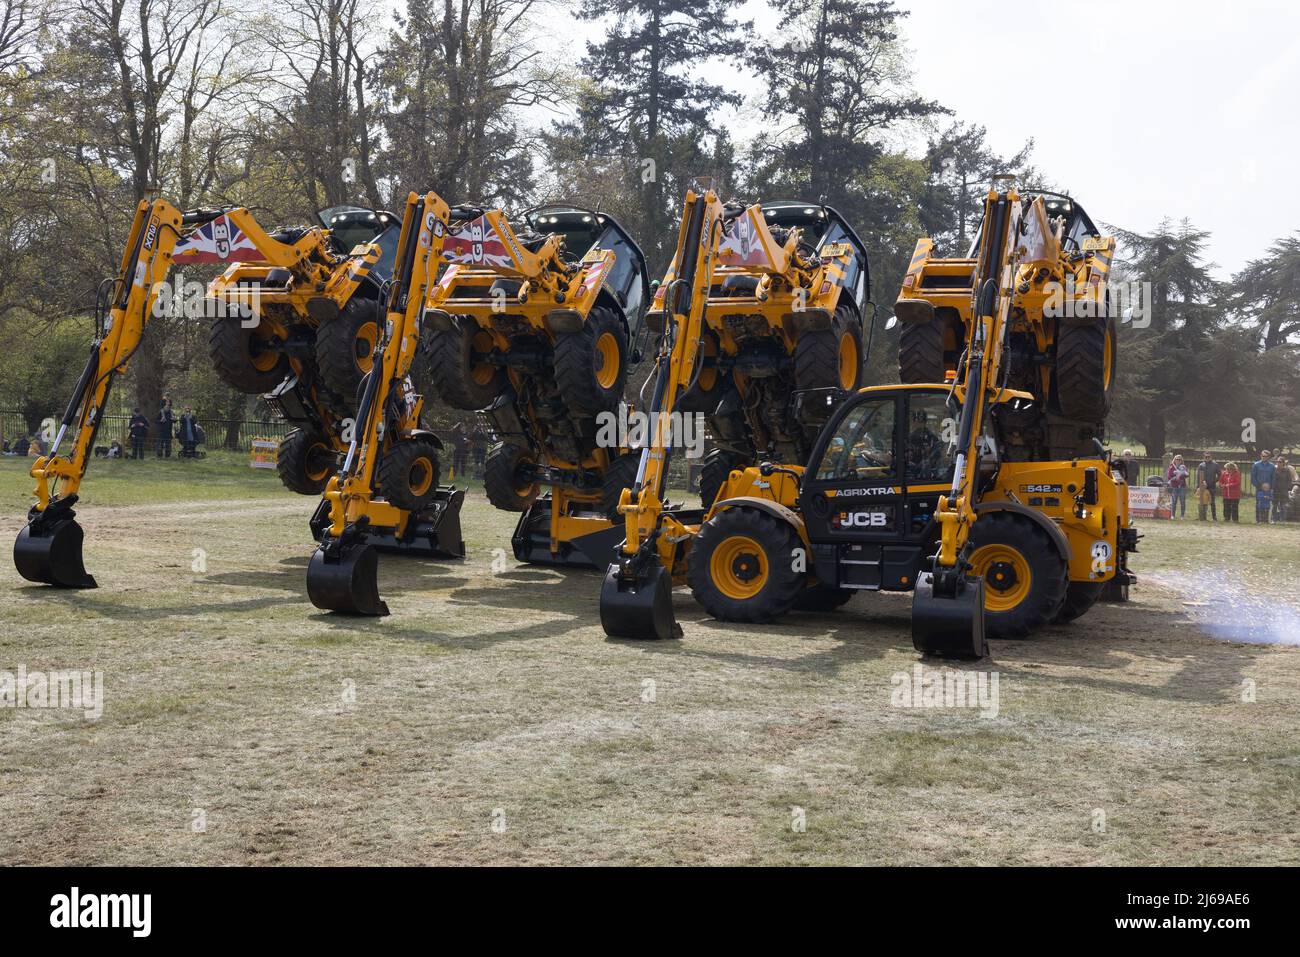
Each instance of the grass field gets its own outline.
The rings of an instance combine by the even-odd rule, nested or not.
[[[95,462],[81,511],[97,591],[65,592],[23,583],[6,560],[0,570],[0,670],[102,670],[105,708],[97,721],[71,710],[0,708],[0,864],[353,863],[704,863],[1259,864],[1300,862],[1300,651],[1297,630],[1300,528],[1150,523],[1134,567],[1144,579],[1128,605],[1101,605],[1075,625],[1052,627],[1029,642],[994,642],[994,661],[967,670],[997,672],[998,709],[899,707],[892,694],[917,661],[908,639],[908,596],[859,595],[841,613],[797,615],[780,624],[746,628],[712,622],[683,590],[675,596],[683,640],[648,644],[606,640],[597,621],[598,572],[521,566],[505,558],[513,521],[472,490],[463,517],[469,556],[463,563],[381,559],[381,589],[394,613],[383,621],[341,618],[317,612],[304,596],[312,501],[282,492],[274,476],[219,457],[200,462]],[[31,489],[23,461],[0,460],[4,535],[18,532]]]

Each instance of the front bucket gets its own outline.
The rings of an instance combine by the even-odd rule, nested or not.
[[[610,637],[634,639],[660,639],[679,638],[683,635],[673,612],[671,575],[660,565],[652,563],[643,575],[623,577],[618,563],[611,563],[603,583],[600,598],[600,617],[605,633]]]
[[[313,605],[324,610],[371,616],[388,616],[389,609],[379,596],[377,587],[378,555],[375,549],[367,544],[356,544],[337,557],[327,555],[324,546],[318,546],[310,561],[307,574],[308,595]]]
[[[35,531],[30,523],[19,532],[14,547],[14,563],[20,575],[26,580],[67,588],[96,588],[98,583],[84,569],[82,553],[84,533],[80,525],[72,517],[46,523]]]
[[[923,654],[946,658],[979,659],[989,655],[985,630],[984,583],[982,578],[966,578],[953,596],[935,595],[932,572],[921,573],[913,595],[912,620],[912,635],[914,647]]]

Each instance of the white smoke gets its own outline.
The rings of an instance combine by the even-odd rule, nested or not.
[[[1217,639],[1256,644],[1300,645],[1300,607],[1279,595],[1262,593],[1257,586],[1246,582],[1239,576],[1222,569],[1207,568],[1192,574],[1175,570],[1142,573],[1141,580],[1167,588],[1183,596],[1185,608],[1190,618],[1206,633]]]

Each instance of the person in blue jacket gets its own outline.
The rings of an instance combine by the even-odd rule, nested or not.
[[[1251,468],[1251,481],[1256,493],[1256,524],[1268,524],[1270,520],[1272,486],[1275,479],[1276,468],[1271,459],[1271,451],[1266,449],[1261,451],[1260,458]]]

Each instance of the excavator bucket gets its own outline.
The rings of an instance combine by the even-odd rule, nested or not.
[[[600,613],[602,625],[607,636],[618,638],[662,640],[682,637],[682,631],[676,621],[672,605],[672,583],[670,573],[661,565],[655,562],[646,565],[636,574],[626,574],[618,563],[611,563],[604,580],[600,596]]]
[[[379,597],[377,580],[378,568],[378,554],[374,546],[361,542],[339,551],[337,555],[332,554],[323,546],[318,546],[311,558],[307,574],[308,595],[313,605],[324,610],[371,616],[388,616],[388,606]]]
[[[67,588],[96,588],[97,584],[94,578],[86,572],[83,562],[83,529],[71,516],[54,521],[43,522],[35,518],[19,532],[14,547],[14,561],[19,574],[29,581]]]
[[[945,658],[979,659],[989,655],[985,629],[984,582],[982,578],[963,578],[952,595],[935,594],[933,573],[922,573],[914,591],[912,611],[912,634],[914,647],[922,654]]]

